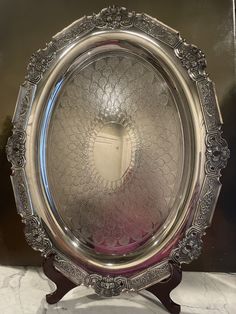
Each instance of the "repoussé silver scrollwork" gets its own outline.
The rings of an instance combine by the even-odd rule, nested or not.
[[[215,133],[209,133],[206,138],[206,144],[207,148],[206,153],[206,173],[210,175],[214,175],[219,176],[220,174],[221,169],[225,168],[230,154],[226,140],[221,137],[221,132],[219,131]]]
[[[25,163],[25,147],[26,135],[24,130],[17,129],[13,129],[13,134],[8,140],[6,148],[7,158],[8,156],[8,161],[11,162],[14,169],[24,167]]]
[[[181,62],[183,67],[187,69],[189,75],[192,79],[196,81],[207,77],[207,75],[205,71],[206,65],[206,61],[205,56],[202,51],[195,46],[193,45],[187,44],[183,39],[178,45],[175,49],[175,52],[178,58],[179,58]]]
[[[202,248],[202,242],[203,244],[202,238],[204,231],[193,226],[188,229],[187,230],[183,238],[179,243],[176,249],[172,250],[171,257],[173,261],[181,264],[182,263],[189,263],[200,256]]]

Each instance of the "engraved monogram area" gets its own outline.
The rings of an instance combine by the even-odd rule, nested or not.
[[[113,55],[101,57],[81,70],[76,70],[63,88],[55,106],[49,129],[47,155],[49,186],[57,209],[63,220],[72,233],[81,241],[87,245],[95,247],[96,252],[120,254],[126,252],[132,252],[138,248],[163,226],[168,217],[172,212],[172,206],[179,188],[183,164],[183,142],[181,134],[181,124],[173,98],[166,82],[156,70],[130,54]]]

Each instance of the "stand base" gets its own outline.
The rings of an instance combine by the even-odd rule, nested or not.
[[[180,268],[175,264],[171,264],[172,273],[170,278],[145,289],[150,292],[157,297],[166,308],[171,314],[180,314],[180,305],[174,303],[170,297],[170,292],[181,282],[182,276],[182,272]],[[57,289],[52,293],[46,295],[46,301],[50,304],[54,304],[58,302],[71,290],[77,286],[77,285],[72,282],[56,269],[55,268],[53,263],[54,261],[54,255],[51,255],[44,259],[43,264],[43,269],[46,276],[56,284]]]
[[[58,302],[71,290],[77,286],[67,278],[56,269],[55,268],[53,263],[54,261],[54,255],[51,255],[44,259],[43,264],[43,270],[46,276],[55,283],[57,288],[53,293],[49,294],[46,295],[46,301],[50,304],[54,304]]]
[[[170,297],[170,294],[172,290],[178,286],[182,279],[182,270],[175,264],[171,264],[172,272],[171,277],[165,280],[147,288],[145,289],[150,292],[157,297],[166,308],[171,314],[179,314],[181,309],[180,305],[176,304]]]

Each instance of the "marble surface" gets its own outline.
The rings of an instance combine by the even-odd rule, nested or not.
[[[58,303],[54,305],[48,305],[45,300],[45,294],[54,289],[54,284],[47,279],[40,268],[22,267],[10,267],[0,266],[0,314],[64,314],[68,313],[93,314],[122,314],[162,314],[167,313],[156,299],[148,291],[143,291],[139,294],[124,294],[119,297],[108,299],[101,298],[94,294],[93,291],[84,287],[78,287],[70,292]],[[212,273],[197,273],[185,272],[183,275],[183,281],[172,293],[173,300],[182,305],[182,309],[181,313],[186,314],[194,313],[215,314],[223,313],[228,314],[236,314],[236,274]]]

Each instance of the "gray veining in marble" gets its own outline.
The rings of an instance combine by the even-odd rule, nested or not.
[[[101,298],[94,294],[93,291],[84,287],[78,287],[70,292],[58,303],[54,305],[47,305],[45,298],[45,294],[54,290],[54,284],[47,279],[40,268],[22,267],[12,267],[0,266],[0,314],[64,314],[69,313],[73,314],[77,313],[84,314],[118,314],[122,313],[127,314],[162,314],[167,313],[156,299],[148,291],[143,291],[139,294],[124,294],[116,298],[109,299]],[[236,274],[210,273],[197,273],[185,272],[183,275],[183,282],[172,293],[173,299],[178,303],[182,304],[182,314],[217,314],[221,313],[226,314],[236,314]]]

